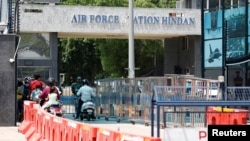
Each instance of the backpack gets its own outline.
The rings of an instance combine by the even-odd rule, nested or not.
[[[37,88],[37,89],[32,90],[31,95],[31,100],[34,101],[38,100],[37,97],[37,96],[41,94],[43,92],[41,90]]]

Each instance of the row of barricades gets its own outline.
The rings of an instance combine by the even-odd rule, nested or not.
[[[161,141],[161,139],[156,137],[149,137],[141,136],[114,131],[102,128],[100,128],[83,123],[59,117],[53,115],[48,113],[41,108],[40,105],[35,103],[31,101],[24,101],[24,119],[18,128],[18,131],[25,134],[27,141]]]

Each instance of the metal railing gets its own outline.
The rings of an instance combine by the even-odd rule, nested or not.
[[[212,92],[208,93],[208,91],[212,91],[214,89],[210,87],[203,87],[195,86],[191,88],[196,90],[188,94],[183,92],[183,87],[159,86],[154,86],[154,92],[152,97],[151,110],[151,131],[152,129],[151,135],[154,136],[154,128],[155,121],[157,128],[157,136],[160,137],[160,132],[159,130],[162,122],[166,128],[167,121],[169,121],[175,128],[176,126],[181,127],[190,126],[194,127],[201,126],[206,127],[207,124],[219,124],[215,122],[208,122],[206,118],[211,111],[207,112],[207,107],[232,107],[231,111],[220,111],[221,113],[230,112],[228,116],[227,123],[223,124],[236,124],[240,121],[245,121],[244,124],[247,124],[246,120],[250,118],[249,110],[243,110],[245,109],[249,109],[250,105],[250,87],[221,87],[221,90],[217,90],[217,94]],[[240,117],[238,116],[232,119],[235,112],[237,116],[240,113],[244,113],[244,116]],[[176,117],[171,120],[167,120],[167,116]],[[181,114],[177,117],[176,114]],[[215,110],[211,112],[217,112]],[[230,121],[229,119],[230,115],[231,116]],[[215,117],[218,115],[214,115]]]

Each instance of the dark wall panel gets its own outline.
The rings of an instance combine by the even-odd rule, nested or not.
[[[1,80],[0,89],[0,126],[12,126],[16,124],[15,119],[16,102],[16,98],[15,91],[16,91],[15,86],[16,82],[15,77],[15,67],[16,69],[15,63],[11,63],[10,64],[9,59],[14,57],[13,56],[15,51],[15,35],[0,35],[0,65],[1,63],[0,70],[0,82]]]

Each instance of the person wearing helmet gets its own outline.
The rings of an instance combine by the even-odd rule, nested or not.
[[[79,95],[80,99],[78,105],[77,113],[75,119],[78,119],[80,114],[82,104],[88,101],[92,101],[92,97],[96,96],[95,95],[93,88],[92,89],[89,85],[89,81],[87,79],[83,79],[82,82],[83,86],[78,90],[77,95],[78,97]]]
[[[41,101],[40,102],[41,107],[48,99],[47,100],[48,95],[50,92],[51,87],[55,86],[55,84],[56,80],[52,77],[49,77],[47,81],[47,86],[45,86],[45,87],[40,95],[38,95],[38,97]],[[57,89],[55,93],[57,94],[58,101],[60,99],[60,95],[58,89]]]
[[[81,76],[78,76],[75,83],[74,81],[71,85],[71,90],[73,94],[74,98],[75,113],[77,113],[79,99],[80,98],[76,95],[78,90],[79,90],[82,85],[82,80]],[[74,114],[73,116],[75,116]]]
[[[25,100],[30,100],[30,93],[31,93],[29,88],[31,80],[32,80],[31,77],[25,77],[24,79],[23,90],[23,94],[22,99]]]
[[[32,81],[31,77],[25,77],[21,86],[20,85],[20,90],[22,90],[22,94],[21,98],[17,100],[17,109],[18,117],[18,121],[22,121],[23,117],[23,102],[26,100],[30,100],[30,92],[29,87],[31,79]]]

